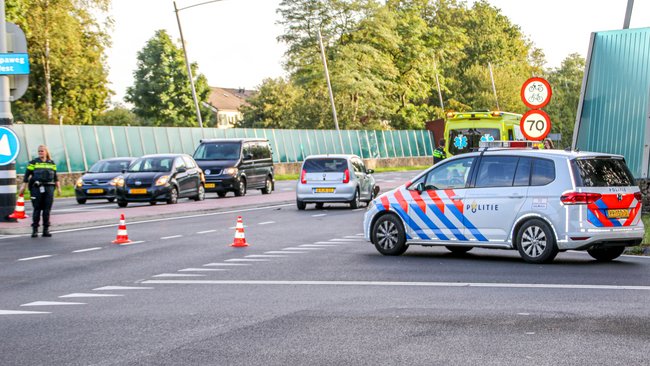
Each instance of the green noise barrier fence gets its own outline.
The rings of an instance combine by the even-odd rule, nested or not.
[[[434,149],[430,133],[425,130],[401,130],[397,131],[369,130],[341,130],[342,147],[337,130],[235,129],[164,127],[86,126],[62,125],[36,125],[20,124],[11,126],[18,136],[21,144],[20,152],[16,162],[16,171],[20,174],[24,173],[27,162],[37,156],[37,147],[42,144],[47,145],[59,172],[84,172],[98,160],[112,157],[131,156],[137,157],[148,154],[161,153],[186,153],[192,155],[200,140],[208,138],[243,138],[248,137],[265,138],[269,140],[273,150],[273,159],[275,163],[301,162],[307,156],[315,154],[338,153],[355,154],[365,159],[372,158],[385,158],[431,156]]]

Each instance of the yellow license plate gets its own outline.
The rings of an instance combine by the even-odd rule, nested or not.
[[[206,183],[205,186],[205,188],[215,188],[216,184],[214,183]]]
[[[131,194],[145,194],[147,193],[147,189],[145,188],[139,188],[135,189],[130,189],[129,192]]]
[[[610,218],[628,218],[630,213],[630,209],[610,209],[608,210],[607,211],[607,217]]]
[[[335,189],[333,188],[315,188],[315,193],[334,193],[335,191]]]
[[[104,190],[102,189],[88,189],[87,192],[89,194],[99,194],[104,193]]]

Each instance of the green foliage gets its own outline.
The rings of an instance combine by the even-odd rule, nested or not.
[[[105,112],[101,115],[96,118],[95,123],[97,125],[122,126],[136,126],[143,125],[144,121],[133,112],[129,109],[121,106],[118,106]]]
[[[551,71],[548,76],[548,80],[552,87],[553,93],[552,98],[548,105],[545,109],[552,121],[552,133],[561,133],[562,137],[558,147],[563,148],[571,146],[573,131],[575,123],[585,65],[585,60],[578,53],[573,53],[564,59],[560,67]]]
[[[238,127],[249,128],[296,128],[298,124],[298,116],[296,116],[294,107],[302,96],[301,91],[290,83],[281,78],[276,79],[265,79],[259,88],[258,93],[248,100],[249,106],[242,106],[243,119],[238,125]]]
[[[137,55],[137,68],[134,74],[134,86],[127,88],[126,101],[134,104],[134,113],[146,121],[149,125],[160,126],[198,127],[196,112],[182,49],[174,44],[165,30],[158,30]],[[210,90],[205,76],[201,75],[195,76],[195,86],[197,98],[200,103],[207,100]],[[206,120],[211,112],[201,104],[201,111],[202,119]],[[191,66],[193,75],[197,75],[198,66],[195,62]]]

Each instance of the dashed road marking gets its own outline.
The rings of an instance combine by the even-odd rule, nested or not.
[[[102,287],[93,289],[93,291],[107,291],[126,290],[143,290],[154,289],[154,287],[147,287],[127,286],[106,286]]]
[[[152,277],[158,278],[161,277],[205,277],[205,275],[201,274],[190,274],[172,273],[165,273],[152,276]]]
[[[263,253],[268,254],[301,254],[306,253],[308,252],[302,251],[268,251]]]
[[[351,239],[353,238],[346,238],[340,239],[341,238],[337,239],[332,239],[328,241],[335,242],[361,242],[366,240],[362,238]]]
[[[29,303],[20,305],[21,306],[57,306],[76,305],[86,305],[86,303],[72,302],[65,302],[45,301],[37,301]]]
[[[288,248],[283,248],[283,250],[290,250],[288,251],[295,250],[299,250],[297,251],[304,250],[323,250],[326,248],[317,248],[299,247],[286,247]]]
[[[264,225],[273,224],[276,222],[274,221],[270,221],[266,222],[262,222],[258,224],[260,225]]]
[[[328,215],[326,214],[315,214],[310,216],[314,217],[322,217]]]
[[[52,257],[52,255],[43,255],[41,256],[31,257],[18,259],[18,261],[27,261],[31,260],[47,258]]]
[[[182,269],[178,271],[181,272],[186,272],[199,271],[205,271],[203,272],[211,271],[225,271],[228,269],[210,268],[185,268],[187,269]]]
[[[300,247],[334,247],[339,246],[336,244],[302,244],[304,245],[300,245]]]
[[[175,235],[171,236],[162,237],[159,239],[164,240],[178,238],[182,237],[184,235]]]
[[[203,234],[215,232],[218,230],[205,230],[207,231],[202,231],[196,233],[198,234]]]
[[[286,257],[288,256],[282,255],[267,255],[263,254],[261,255],[248,255],[244,257],[247,258],[281,258]]]
[[[225,261],[227,262],[263,262],[270,261],[267,259],[252,259],[241,258],[237,259],[229,259]]]
[[[204,266],[250,266],[250,264],[242,263],[209,263],[207,264],[202,265]]]
[[[28,315],[47,314],[51,314],[51,312],[28,311],[23,311],[7,310],[0,310],[0,315]]]
[[[78,250],[73,251],[72,253],[80,253],[92,251],[99,250],[103,249],[100,247],[92,247],[94,248],[90,248]]]
[[[122,294],[111,294],[91,293],[73,293],[71,294],[70,294],[59,296],[59,298],[83,298],[102,297],[118,297],[125,296]]]
[[[144,241],[131,241],[133,242],[123,244],[119,244],[119,246],[126,246],[138,244],[146,242]]]

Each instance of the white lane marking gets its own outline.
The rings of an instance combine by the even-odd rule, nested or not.
[[[320,217],[328,215],[326,214],[317,214],[313,215],[310,216],[314,217]]]
[[[294,189],[290,188],[283,188],[280,190],[285,191],[291,191]]]
[[[291,203],[287,204],[281,204],[262,207],[243,209],[210,213],[204,213],[182,216],[136,221],[129,222],[129,225],[133,225],[157,222],[178,220],[209,216],[226,215],[237,213],[281,208],[282,207],[295,206],[295,203]],[[97,229],[115,227],[119,224],[107,224],[105,225],[101,225],[79,228],[62,230],[52,231],[52,233],[62,233],[73,232]],[[25,237],[31,234],[24,234],[22,235],[15,235],[4,237],[0,237],[0,240],[17,237]]]
[[[149,280],[142,282],[146,284],[213,284],[217,285],[221,284],[260,285],[286,285],[335,286],[395,286],[418,287],[465,287],[488,288],[507,288],[550,289],[574,289],[597,290],[625,290],[650,291],[650,286],[597,285],[565,284],[537,284],[515,283],[478,283],[434,282],[394,282],[388,281],[384,282],[378,281],[293,281],[237,280],[173,280],[165,281]]]
[[[129,243],[120,244],[117,246],[126,246],[138,244],[146,242],[144,241],[133,241]]]
[[[339,246],[336,244],[302,244],[304,245],[300,245],[300,247],[334,247]]]
[[[164,240],[178,238],[182,237],[184,235],[175,235],[171,236],[162,237],[159,239]]]
[[[59,298],[83,298],[102,297],[116,297],[125,296],[122,294],[110,294],[90,293],[73,293],[71,294],[70,294],[59,296]]]
[[[352,236],[344,236],[344,238],[357,239],[360,237],[358,236],[359,234],[356,235]],[[363,235],[362,233],[361,235]]]
[[[218,230],[205,230],[207,231],[202,231],[196,233],[198,234],[203,234],[215,232]]]
[[[258,224],[260,225],[264,225],[273,224],[276,222],[274,221],[270,221],[266,222],[262,222]]]
[[[225,261],[228,262],[262,262],[269,261],[266,259],[229,259]]]
[[[161,277],[205,277],[205,275],[201,274],[189,274],[171,273],[165,273],[152,276],[152,277],[158,278]]]
[[[78,250],[71,252],[74,253],[79,253],[91,251],[99,250],[103,249],[100,247],[92,247],[94,248],[90,248]]]
[[[297,251],[304,250],[323,250],[326,248],[317,248],[299,247],[289,247],[281,249],[284,250],[299,250]]]
[[[536,333],[534,332],[527,332],[524,334],[529,335],[533,335]]]
[[[362,242],[366,240],[362,238],[350,239],[352,238],[350,238],[345,238],[341,239],[331,239],[328,241],[335,242]]]
[[[44,314],[51,314],[51,312],[28,311],[23,311],[5,310],[0,310],[0,315],[25,315]]]
[[[225,271],[228,269],[210,268],[185,268],[187,269],[183,269],[179,270],[179,272],[183,272],[200,271]]]
[[[247,258],[279,258],[286,257],[288,256],[282,255],[248,255],[244,257]]]
[[[527,316],[531,314],[529,313],[517,313],[517,315]]]
[[[360,211],[364,210],[364,211],[367,209],[363,208],[359,208],[351,210],[353,212]]]
[[[136,290],[155,289],[152,287],[146,287],[126,286],[106,286],[102,287],[93,289],[93,291],[107,291],[126,290]]]
[[[250,264],[240,263],[209,263],[207,264],[202,265],[204,266],[250,266]]]
[[[32,257],[18,259],[18,261],[25,261],[39,259],[52,257],[52,255],[44,255],[40,256]]]
[[[321,241],[313,243],[314,244],[324,245],[335,246],[343,244],[348,244],[348,242],[324,242]]]
[[[263,253],[268,254],[303,254],[308,252],[302,251],[268,251]]]
[[[55,306],[74,305],[86,305],[86,303],[72,302],[65,302],[45,301],[37,301],[29,303],[20,305],[21,306]]]

